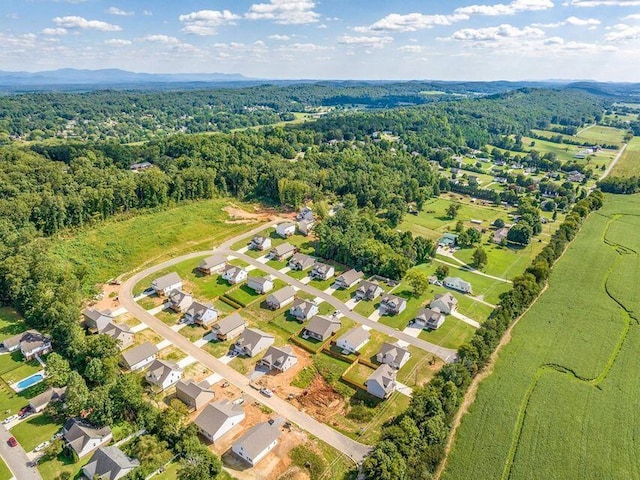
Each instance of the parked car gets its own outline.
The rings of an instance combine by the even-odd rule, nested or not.
[[[8,417],[1,423],[6,424],[7,424],[13,421],[19,417],[17,416],[19,415],[15,414]]]
[[[40,444],[35,447],[34,451],[38,452],[43,450],[49,446],[50,445],[50,441],[46,441]]]
[[[269,389],[265,388],[264,388],[260,390],[260,393],[266,396],[267,397],[272,397],[273,395],[273,391]]]
[[[17,446],[17,439],[16,441],[15,437],[10,437],[7,443],[8,443],[9,446],[13,447]]]

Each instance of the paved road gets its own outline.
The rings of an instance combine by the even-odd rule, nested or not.
[[[11,471],[17,480],[42,480],[42,478],[35,467],[26,467],[29,460],[25,451],[19,444],[15,447],[10,447],[7,442],[12,435],[5,429],[4,425],[0,425],[0,455]]]
[[[139,306],[133,299],[132,291],[134,286],[142,279],[173,264],[192,258],[208,254],[210,252],[198,252],[167,261],[138,273],[123,283],[119,293],[121,303],[129,312],[165,339],[169,340],[178,348],[240,389],[255,400],[265,405],[278,414],[347,455],[355,461],[361,463],[365,455],[370,451],[371,447],[359,443],[342,434],[302,412],[286,401],[276,396],[269,398],[262,395],[256,390],[249,386],[249,379],[231,367],[226,365],[216,358],[193,344],[188,340]]]

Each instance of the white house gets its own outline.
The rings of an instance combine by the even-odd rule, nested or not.
[[[95,309],[88,308],[83,311],[84,323],[85,327],[92,333],[101,333],[109,323],[113,322],[116,319],[110,311],[105,312]]]
[[[167,303],[167,307],[177,313],[183,313],[190,307],[193,302],[193,298],[191,294],[184,292],[181,290],[172,290],[168,295]]]
[[[319,262],[316,262],[313,267],[313,269],[310,275],[311,277],[316,279],[325,281],[331,278],[335,275],[335,270],[333,266]]]
[[[444,323],[445,319],[445,315],[437,308],[424,308],[419,311],[413,322],[414,326],[424,329],[436,330]]]
[[[448,288],[449,288],[465,293],[472,293],[472,285],[469,283],[458,277],[446,277],[443,281],[443,285]]]
[[[277,444],[281,432],[280,428],[283,423],[282,419],[278,418],[263,423],[257,424],[240,437],[232,446],[232,451],[241,458],[253,466],[254,466],[268,454]]]
[[[146,381],[160,390],[163,391],[176,384],[182,378],[183,371],[176,363],[168,360],[155,359],[151,364],[145,376]]]
[[[211,442],[215,442],[245,419],[245,412],[243,407],[232,403],[225,399],[217,402],[208,404],[193,422],[198,428],[201,434]]]
[[[218,312],[212,305],[194,301],[185,312],[185,318],[188,322],[200,325],[204,327],[208,327],[218,319]]]
[[[232,284],[238,284],[246,280],[248,276],[248,272],[245,268],[237,266],[229,265],[223,270],[221,277],[225,280]]]
[[[302,299],[296,299],[293,304],[289,310],[289,314],[296,318],[299,322],[303,322],[309,319],[318,313],[319,309],[318,305],[314,301],[310,300]]]
[[[253,357],[265,350],[274,343],[275,339],[273,335],[268,334],[258,329],[245,329],[238,339],[235,345],[236,350],[242,354],[251,357]]]
[[[263,251],[271,248],[271,239],[267,236],[258,235],[254,236],[249,245],[249,248],[253,250]]]
[[[70,418],[64,425],[62,433],[66,444],[80,459],[98,448],[106,444],[112,440],[112,433],[110,427],[96,428],[80,419]]]
[[[283,261],[293,256],[296,251],[296,247],[287,242],[279,245],[271,250],[269,256],[272,260]]]
[[[158,353],[159,352],[157,347],[148,341],[121,353],[121,364],[127,369],[131,371],[135,371],[143,369],[150,365],[155,360]]]
[[[273,280],[267,277],[251,277],[251,276],[247,278],[247,286],[256,292],[256,293],[263,294],[273,290],[274,286]]]
[[[278,347],[272,345],[267,350],[265,354],[260,361],[260,364],[272,370],[274,369],[282,372],[286,371],[297,363],[298,360],[291,347],[288,346]]]
[[[384,342],[381,347],[380,350],[376,355],[376,360],[380,363],[389,365],[393,368],[398,369],[402,368],[411,357],[411,353],[406,348],[402,347],[396,343],[390,343]]]
[[[236,337],[244,331],[246,322],[238,312],[235,312],[224,318],[212,327],[212,331],[220,341],[225,341]]]
[[[379,398],[384,399],[391,395],[395,391],[396,385],[396,371],[387,364],[383,364],[374,371],[365,382],[368,393]]]
[[[450,293],[436,295],[430,304],[430,308],[434,310],[437,309],[441,312],[445,314],[450,314],[456,311],[458,302],[456,298]]]
[[[315,258],[305,254],[301,253],[297,253],[293,255],[288,263],[289,269],[303,271],[313,267],[316,262]]]
[[[221,272],[226,267],[227,256],[219,254],[214,255],[206,258],[201,261],[197,268],[200,271],[208,275],[210,275]]]
[[[287,286],[267,296],[266,301],[268,307],[273,310],[277,310],[283,308],[288,305],[294,302],[296,290],[291,286]]]
[[[312,231],[315,225],[315,221],[311,220],[302,220],[297,223],[297,228],[300,233],[306,236],[308,236]]]
[[[396,315],[400,313],[405,310],[406,306],[406,299],[395,295],[389,294],[383,295],[381,300],[380,309],[381,313],[389,315]]]
[[[361,349],[369,340],[370,336],[369,332],[361,327],[355,327],[348,331],[336,341],[336,346],[343,350],[351,353],[355,353]]]
[[[276,234],[283,238],[286,238],[295,234],[296,227],[296,223],[287,222],[286,223],[282,223],[277,225],[276,230]]]
[[[375,280],[372,282],[364,280],[359,283],[358,287],[355,292],[356,299],[361,300],[373,300],[383,293],[384,291]]]
[[[303,331],[303,337],[307,336],[319,341],[325,341],[336,333],[341,327],[341,321],[338,319],[316,315],[311,318],[311,320]]]
[[[354,269],[352,269],[345,272],[338,276],[335,282],[336,287],[344,289],[348,289],[356,285],[360,280],[363,276],[363,273]]]
[[[183,283],[181,277],[175,272],[173,272],[156,279],[152,282],[151,287],[157,294],[163,296],[167,296],[171,291],[176,290],[181,290],[183,287]]]

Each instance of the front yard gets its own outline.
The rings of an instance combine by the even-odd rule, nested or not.
[[[28,452],[34,449],[39,444],[49,440],[62,428],[62,425],[57,423],[50,417],[45,414],[30,416],[24,421],[12,428],[11,432],[22,446],[24,450]]]

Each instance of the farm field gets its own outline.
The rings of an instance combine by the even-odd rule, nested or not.
[[[596,143],[616,144],[621,145],[625,135],[625,131],[615,128],[599,125],[595,125],[579,131],[575,137]]]
[[[480,386],[475,402],[463,419],[442,479],[474,478],[545,479],[555,478],[624,479],[640,477],[640,446],[637,441],[640,379],[637,374],[637,352],[640,348],[640,302],[637,298],[636,286],[640,279],[640,220],[637,216],[640,205],[640,196],[606,196],[604,208],[590,216],[577,238],[551,274],[548,290],[513,329],[510,343],[503,349],[492,373]]]
[[[640,137],[634,137],[629,143],[625,151],[620,159],[613,169],[611,175],[614,176],[625,177],[640,176]]]
[[[198,202],[157,212],[140,215],[129,218],[119,217],[65,238],[59,238],[52,247],[52,251],[67,261],[76,269],[85,273],[82,279],[84,293],[91,293],[94,285],[144,265],[156,264],[168,258],[189,252],[209,249],[214,245],[250,229],[255,226],[256,222],[232,220],[223,208],[234,205],[249,212],[253,209],[252,205],[238,204],[229,199],[221,198]]]

